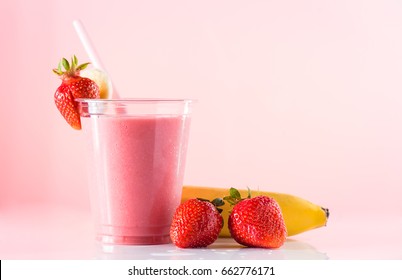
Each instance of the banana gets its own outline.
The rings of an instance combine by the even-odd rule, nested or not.
[[[80,72],[80,76],[88,78],[92,80],[98,85],[99,89],[100,98],[103,99],[107,99],[112,97],[113,91],[112,83],[110,78],[105,71],[95,68],[87,68],[89,69],[85,69]]]
[[[252,191],[251,196],[254,197],[260,195],[268,196],[274,198],[278,203],[281,208],[287,230],[288,236],[292,236],[316,228],[326,226],[329,215],[329,210],[327,209],[312,203],[302,198],[288,194],[262,191]],[[201,198],[211,200],[215,198],[222,198],[229,195],[229,190],[222,188],[191,186],[183,186],[181,203],[192,198]],[[230,233],[228,227],[228,218],[231,207],[228,202],[225,205],[221,207],[223,209],[222,214],[224,221],[224,226],[220,234],[220,237],[230,237]],[[239,191],[242,197],[247,197],[248,191],[244,189]]]

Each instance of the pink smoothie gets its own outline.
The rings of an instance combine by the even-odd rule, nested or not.
[[[88,140],[89,160],[90,197],[97,228],[98,239],[109,243],[132,244],[156,244],[169,242],[169,231],[172,217],[176,208],[180,203],[189,125],[189,116],[162,116],[154,117],[142,116],[138,117],[128,116],[110,117],[106,116],[100,117],[94,116],[90,118],[81,118],[84,131]]]

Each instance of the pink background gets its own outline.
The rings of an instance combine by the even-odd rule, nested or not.
[[[298,0],[286,1],[188,1],[182,0],[160,1],[109,1],[1,0],[0,5],[0,77],[2,88],[0,107],[1,146],[0,169],[0,211],[29,212],[30,207],[42,206],[46,211],[57,206],[85,213],[89,211],[82,134],[69,128],[54,106],[53,95],[60,82],[51,70],[62,56],[69,57],[75,53],[82,62],[88,59],[73,29],[72,21],[78,18],[83,21],[121,95],[128,97],[184,97],[198,99],[193,121],[189,147],[185,183],[223,187],[255,188],[295,194],[330,208],[333,221],[352,216],[358,219],[393,215],[400,219],[402,215],[402,109],[402,2],[395,0],[373,1],[362,0],[344,1]]]

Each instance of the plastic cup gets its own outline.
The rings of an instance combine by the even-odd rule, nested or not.
[[[97,239],[104,243],[117,244],[162,244],[170,242],[169,234],[171,221],[176,207],[180,205],[191,116],[193,100],[177,99],[117,99],[113,100],[93,99],[77,99],[84,135],[87,143],[88,157],[89,191],[92,211],[95,223]]]

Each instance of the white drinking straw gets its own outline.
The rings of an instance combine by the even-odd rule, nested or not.
[[[108,75],[108,76],[110,80],[110,75],[108,74],[99,57],[97,53],[83,24],[80,20],[73,20],[73,25],[78,36],[91,62],[94,67],[103,71]],[[112,82],[110,81],[112,85],[112,97],[117,99],[118,95],[116,91]]]
[[[80,20],[73,20],[73,25],[80,40],[90,60],[94,67],[104,71],[105,70],[89,37],[89,36]]]

